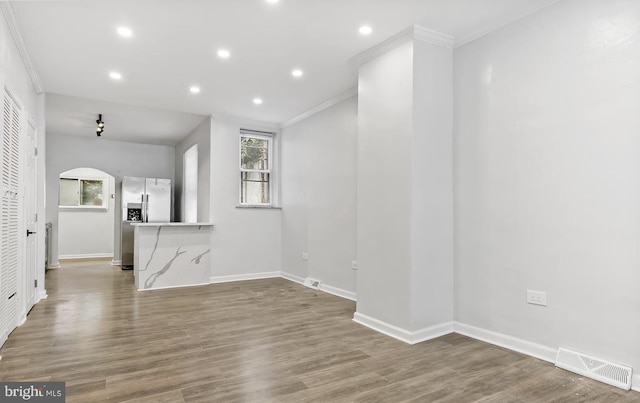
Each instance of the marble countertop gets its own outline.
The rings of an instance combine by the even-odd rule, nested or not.
[[[136,226],[144,227],[149,226],[147,227],[170,226],[179,227],[190,226],[212,226],[215,224],[208,222],[198,222],[194,223],[176,222],[163,222],[145,223],[139,222],[141,223],[131,223],[131,225]]]

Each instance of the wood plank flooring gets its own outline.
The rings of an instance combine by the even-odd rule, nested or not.
[[[548,363],[456,334],[411,346],[363,327],[352,321],[355,303],[281,279],[259,280],[176,289],[138,292],[134,289],[132,273],[99,261],[64,262],[62,269],[47,272],[48,298],[34,307],[26,323],[14,331],[0,352],[0,379],[7,381],[67,381],[67,402],[168,402],[382,402],[640,402],[640,393],[623,391],[556,368]]]

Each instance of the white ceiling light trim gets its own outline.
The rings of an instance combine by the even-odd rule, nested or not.
[[[24,42],[18,23],[13,5],[9,2],[0,2],[0,9],[4,15],[9,29],[22,59],[28,74],[34,87],[35,92],[39,94],[44,92],[44,88],[34,67],[29,53]]]
[[[338,104],[357,95],[358,91],[357,87],[353,87],[343,93],[324,102],[289,120],[281,124],[281,127],[284,128],[291,126],[316,114],[322,111]]]
[[[118,72],[114,71],[112,71],[109,73],[109,77],[114,80],[120,80],[122,79],[122,75]]]
[[[253,103],[257,105],[259,105],[263,104],[263,99],[262,99],[258,97],[257,97],[253,99]]]
[[[304,72],[300,69],[293,69],[291,73],[293,77],[298,78],[302,77],[304,74]]]
[[[418,40],[453,50],[454,42],[454,37],[417,25],[413,25],[408,28],[367,50],[351,58],[349,62],[355,66],[359,66],[384,54],[394,49],[411,40]]]
[[[189,89],[190,92],[194,94],[196,94],[200,93],[201,90],[200,87],[196,86],[191,86]]]
[[[228,59],[230,56],[230,51],[226,49],[219,49],[217,52],[218,57],[224,59]]]
[[[117,33],[122,37],[128,38],[132,36],[133,35],[133,31],[129,28],[125,26],[119,26],[117,29]]]
[[[359,33],[362,35],[366,36],[370,35],[373,31],[372,27],[368,25],[364,25],[359,28]]]

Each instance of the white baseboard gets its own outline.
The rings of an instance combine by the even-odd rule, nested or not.
[[[357,312],[356,312],[353,319],[355,322],[391,337],[392,337],[409,344],[415,344],[445,335],[453,332],[453,322],[447,322],[421,329],[417,331],[409,331]]]
[[[304,278],[286,272],[282,272],[280,273],[283,278],[300,284],[304,284]]]
[[[356,293],[328,285],[321,282],[319,290],[334,295],[347,299],[354,301],[356,301]],[[280,274],[282,278],[301,284],[304,284],[305,278],[301,277],[285,272],[281,272]]]
[[[511,336],[495,332],[458,322],[454,322],[454,332],[489,343],[525,354],[548,362],[555,363],[557,349],[534,343]]]
[[[220,276],[210,277],[210,283],[214,284],[217,283],[221,283],[230,282],[251,280],[271,278],[276,278],[281,277],[281,271],[276,271],[272,272],[268,272],[245,274],[238,275]]]
[[[271,272],[267,272],[246,274],[239,275],[221,276],[210,277],[210,284],[230,282],[251,280],[271,278],[276,278],[280,277],[299,284],[304,284],[304,278],[282,271],[275,271]],[[326,292],[337,296],[355,301],[357,297],[355,293],[331,286],[325,284],[321,284],[320,291]]]
[[[321,283],[320,286],[320,290],[340,297],[354,301],[356,301],[356,293]]]
[[[446,322],[421,329],[412,333],[413,344],[415,344],[426,341],[449,334],[454,332],[454,322]]]
[[[479,340],[508,349],[527,355],[555,364],[557,352],[559,350],[546,346],[531,342],[511,336],[484,329],[458,322],[454,322],[454,332]],[[640,393],[640,374],[637,374],[632,377],[632,384],[631,389]]]
[[[41,300],[46,299],[48,298],[48,294],[47,294],[46,290],[41,290],[38,295],[38,303]]]
[[[59,262],[55,262],[47,265],[47,269],[60,269],[60,267],[61,267]]]
[[[121,266],[122,264],[122,260],[114,260],[116,259],[112,260],[111,265],[114,266]]]
[[[110,253],[99,253],[97,254],[85,254],[63,255],[59,255],[58,258],[60,260],[85,259],[102,258],[112,258],[114,254]]]

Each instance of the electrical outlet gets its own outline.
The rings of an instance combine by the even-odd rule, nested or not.
[[[526,293],[526,300],[528,304],[532,304],[536,305],[547,306],[547,296],[546,292],[527,290]]]
[[[358,262],[356,261],[352,261],[351,264],[351,268],[352,270],[356,270],[358,269],[357,265],[358,267]]]
[[[302,259],[306,261],[310,260],[309,259],[309,257],[308,252],[302,252]]]

